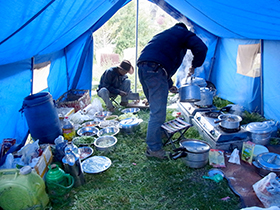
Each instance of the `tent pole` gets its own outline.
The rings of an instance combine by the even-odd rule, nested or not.
[[[31,78],[32,76],[31,83],[31,94],[33,94],[33,86],[34,72],[34,60],[35,60],[33,56],[31,59]]]
[[[261,108],[260,112],[261,110],[261,115],[264,116],[264,106],[263,102],[264,104],[263,91],[263,41],[261,38],[260,43],[260,53],[261,57],[260,66],[260,87],[261,103]]]
[[[138,24],[139,8],[139,0],[136,0],[136,20],[135,27],[136,25],[135,30],[135,69],[134,67],[135,71],[135,93],[137,93],[137,71],[138,73],[137,65],[138,49]]]

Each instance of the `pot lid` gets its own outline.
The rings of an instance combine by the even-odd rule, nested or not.
[[[258,155],[256,158],[256,160],[262,168],[271,171],[280,171],[280,155],[275,153],[267,152],[268,153],[263,153]]]
[[[271,132],[272,130],[271,126],[269,124],[261,122],[251,122],[253,123],[249,123],[246,127],[246,130],[251,132],[254,133],[260,134],[267,133]]]
[[[197,153],[201,153],[208,152],[210,149],[210,145],[205,142],[203,142],[199,140],[189,140],[185,139],[185,140],[180,141],[180,145],[185,148],[188,152]]]
[[[229,114],[223,114],[219,115],[218,119],[223,120],[229,122],[238,122],[242,121],[242,119],[239,115]]]

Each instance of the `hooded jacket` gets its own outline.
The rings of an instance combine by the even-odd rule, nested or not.
[[[168,77],[169,86],[173,84],[171,77],[175,74],[177,70],[180,66],[186,53],[187,49],[191,49],[193,56],[192,67],[196,68],[202,65],[205,59],[208,48],[207,47],[200,38],[199,38],[193,33],[188,30],[182,23],[178,23],[172,27],[154,36],[143,49],[138,59],[137,64],[138,64],[144,61],[149,62],[154,62],[160,64],[167,71]]]

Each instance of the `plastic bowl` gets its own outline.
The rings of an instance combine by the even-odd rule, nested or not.
[[[117,138],[115,136],[105,135],[103,136],[102,136],[98,138],[94,141],[94,144],[97,150],[101,151],[105,151],[107,152],[112,151],[115,147],[117,142]]]
[[[83,127],[79,129],[78,128],[77,135],[82,136],[92,136],[96,135],[99,131],[99,129],[93,126],[86,126],[88,127]]]
[[[115,134],[119,133],[119,128],[117,127],[110,126],[112,127],[107,127],[100,130],[97,135],[99,136],[97,137],[99,137],[107,135],[112,136],[117,135]]]
[[[93,149],[91,147],[85,146],[83,147],[77,148],[79,149],[80,159],[80,160],[84,160],[85,159],[92,155],[93,151]]]

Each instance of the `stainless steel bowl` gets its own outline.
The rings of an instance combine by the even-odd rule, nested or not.
[[[120,121],[119,125],[121,132],[129,134],[134,132],[138,130],[140,128],[140,124],[143,120],[142,119],[134,118],[128,118]]]
[[[99,131],[99,129],[93,126],[87,126],[89,127],[84,127],[80,128],[77,132],[77,135],[82,136],[93,136],[97,135],[97,134]]]
[[[119,128],[117,127],[110,126],[112,127],[107,127],[100,130],[97,134],[99,137],[106,135],[113,136],[117,134],[118,132],[119,134]]]
[[[91,121],[88,121],[82,124],[83,127],[98,126],[100,125],[100,121],[102,121],[98,118],[95,119]]]
[[[95,113],[95,117],[96,117],[102,120],[106,117],[112,115],[112,112],[106,111],[99,111],[101,112],[97,112]]]
[[[113,150],[115,147],[117,142],[117,138],[114,136],[107,135],[99,137],[94,141],[94,144],[97,150],[102,151],[108,152]]]
[[[124,109],[120,112],[125,113],[136,113],[140,111],[140,108],[127,108],[125,109]]]

